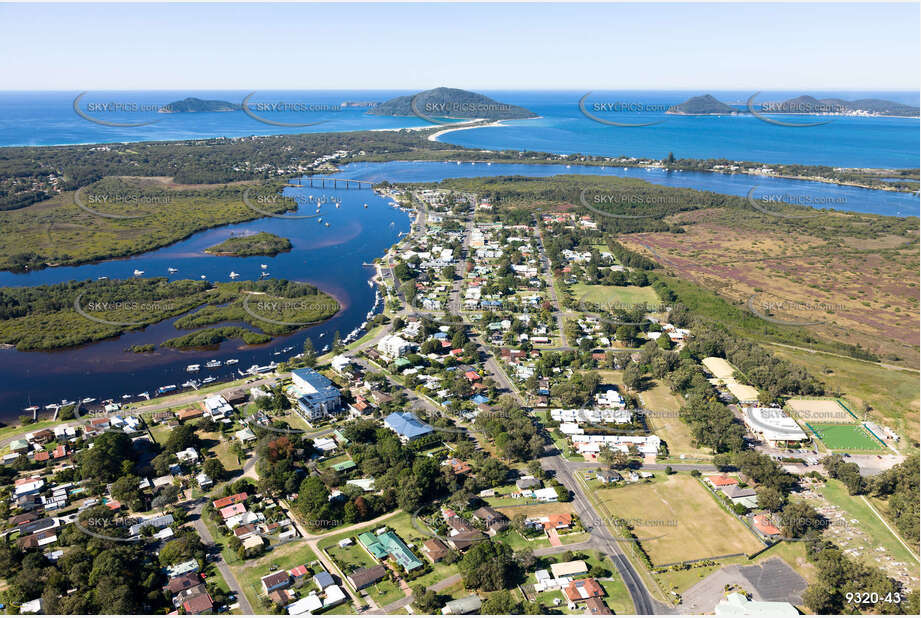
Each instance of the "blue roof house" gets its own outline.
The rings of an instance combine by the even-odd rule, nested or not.
[[[433,428],[420,420],[411,412],[396,412],[389,415],[384,419],[384,423],[387,428],[393,431],[400,437],[403,442],[408,442],[429,434],[433,432]]]

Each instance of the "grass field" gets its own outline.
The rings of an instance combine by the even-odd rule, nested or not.
[[[807,424],[827,448],[831,450],[856,451],[870,451],[881,450],[885,448],[883,444],[869,434],[861,425],[853,424],[849,425],[837,424],[811,424]]]
[[[592,285],[578,283],[571,286],[571,294],[578,307],[580,301],[593,303],[603,307],[627,307],[635,305],[647,305],[650,311],[654,310],[660,303],[659,299],[652,287]]]
[[[694,445],[689,426],[677,414],[682,405],[681,399],[672,393],[670,388],[662,381],[652,381],[652,386],[640,393],[640,398],[644,408],[648,410],[647,423],[651,431],[665,441],[668,447],[669,457],[674,458],[709,459],[712,457],[708,449],[699,448]]]
[[[699,482],[689,475],[676,474],[653,484],[641,483],[618,488],[597,490],[597,496],[615,517],[634,521],[634,534],[643,540],[641,545],[654,564],[666,564],[738,553],[752,554],[763,546],[746,527],[722,509]]]
[[[243,589],[244,593],[257,613],[268,613],[269,605],[262,596],[261,577],[278,570],[289,569],[304,564],[310,564],[317,559],[305,540],[287,544],[252,562],[245,565],[235,565],[229,566]]]
[[[895,429],[905,438],[917,445],[919,433],[918,372],[893,370],[871,363],[819,353],[814,353],[777,346],[768,346],[775,355],[804,367],[821,380],[832,390],[842,393],[855,407],[850,409],[860,417],[865,405],[872,407],[870,415]]]

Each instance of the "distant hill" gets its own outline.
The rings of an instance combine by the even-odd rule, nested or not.
[[[417,108],[421,114],[432,117],[445,118],[461,118],[468,119],[479,118],[495,120],[533,118],[538,115],[522,107],[501,103],[478,93],[457,89],[440,87],[412,95],[402,96],[383,102],[368,112],[375,115],[400,116],[414,116],[413,102],[415,98]]]
[[[670,107],[666,113],[669,114],[688,115],[721,114],[729,114],[740,113],[740,110],[734,108],[718,100],[710,94],[693,97],[678,105]]]
[[[242,109],[241,105],[225,101],[215,100],[204,100],[192,97],[189,97],[182,100],[173,102],[157,110],[161,113],[179,113],[202,112],[223,112],[238,111]]]
[[[813,114],[877,115],[888,116],[918,117],[920,111],[918,107],[881,99],[862,99],[851,101],[835,98],[817,99],[807,94],[780,102],[769,102],[761,104],[761,110],[768,113]]]

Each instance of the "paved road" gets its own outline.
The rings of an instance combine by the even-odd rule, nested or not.
[[[565,328],[565,322],[562,307],[559,301],[559,297],[549,258],[547,256],[540,224],[536,214],[534,219],[539,241],[540,259],[544,272],[550,283],[549,289],[551,293],[553,305],[555,309],[553,313],[561,339],[561,344],[560,349],[573,349],[568,344]]]
[[[414,601],[414,595],[410,594],[405,597],[380,608],[363,613],[378,615],[387,614],[391,614],[410,604]],[[453,575],[428,587],[428,589],[437,592],[450,587],[460,582],[462,578],[460,575]]]
[[[633,601],[636,614],[649,615],[656,613],[653,600],[639,575],[624,555],[617,542],[612,539],[605,526],[589,526],[593,548],[607,554],[617,569]],[[577,514],[583,522],[599,522],[604,521],[595,508],[585,495],[580,485],[570,472],[570,463],[555,455],[541,458],[542,467],[554,471],[558,480],[572,492],[574,506]]]

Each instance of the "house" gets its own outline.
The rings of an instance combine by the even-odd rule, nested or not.
[[[571,603],[578,603],[590,598],[602,597],[606,594],[601,585],[594,578],[584,578],[586,579],[575,580],[571,582],[563,589],[563,593]]]
[[[539,488],[542,486],[541,480],[531,476],[520,477],[516,482],[516,487],[520,490]]]
[[[183,602],[183,607],[187,615],[194,615],[210,613],[213,608],[213,601],[209,594],[206,592],[189,598]]]
[[[260,536],[255,534],[244,538],[242,545],[243,549],[247,551],[263,547],[265,543],[263,538]]]
[[[248,496],[247,492],[242,492],[213,501],[214,508],[220,510],[228,506],[235,504],[244,502]]]
[[[492,536],[508,528],[509,524],[508,518],[502,513],[487,505],[480,508],[473,512],[473,518],[482,523],[487,527],[488,534]]]
[[[176,455],[177,459],[182,463],[189,464],[193,464],[197,462],[199,458],[198,454],[194,447],[189,447],[184,450],[177,452]]]
[[[198,573],[200,569],[198,563],[194,558],[187,561],[167,567],[167,575],[169,578],[173,578],[192,573]]]
[[[189,573],[177,577],[171,578],[166,586],[164,586],[164,590],[167,590],[170,594],[175,595],[185,590],[195,587],[202,583],[202,579],[197,573],[193,574]]]
[[[429,538],[423,544],[423,552],[431,562],[436,563],[444,559],[449,553],[449,549],[439,538]]]
[[[324,594],[323,607],[326,608],[333,607],[345,601],[347,597],[344,591],[337,585],[334,584],[324,589]]]
[[[538,501],[545,502],[555,502],[559,500],[559,497],[555,488],[551,487],[539,489],[533,491],[534,496]]]
[[[724,495],[731,500],[733,504],[740,504],[748,508],[757,508],[757,495],[754,489],[748,488],[740,488],[736,485],[730,485],[721,490]]]
[[[10,444],[10,450],[15,453],[19,453],[20,454],[28,452],[30,448],[29,444],[26,440],[22,439],[15,439]]]
[[[213,484],[212,479],[203,472],[198,473],[195,478],[198,485],[201,489],[206,489],[210,488]]]
[[[195,408],[189,408],[177,411],[176,413],[176,417],[180,422],[184,422],[193,419],[202,417],[204,413],[202,409],[197,407]]]
[[[720,616],[769,616],[773,617],[794,616],[800,615],[798,610],[791,604],[787,602],[752,601],[740,593],[733,592],[715,606],[714,611],[715,615]]]
[[[371,567],[358,569],[352,572],[347,578],[349,582],[356,590],[360,590],[380,581],[387,575],[387,569],[382,565],[378,564]]]
[[[310,422],[330,415],[339,409],[341,405],[340,393],[330,380],[313,369],[305,368],[291,370],[292,388],[297,399],[298,411]]]
[[[320,571],[314,575],[313,580],[317,587],[323,589],[335,585],[335,581],[330,573],[324,571]]]
[[[393,412],[384,419],[384,423],[386,427],[397,434],[403,442],[409,442],[432,433],[433,428],[427,424],[421,421],[411,412]]]
[[[223,419],[232,414],[233,414],[234,410],[223,396],[219,395],[214,395],[206,398],[203,403],[205,409],[205,413],[209,415],[213,420],[218,420]]]
[[[266,594],[274,590],[287,587],[291,581],[290,574],[286,571],[277,571],[261,578],[263,593]]]
[[[341,374],[351,365],[351,360],[347,357],[343,355],[337,355],[332,358],[331,363],[332,368],[338,373]]]
[[[288,589],[279,589],[271,591],[268,595],[269,600],[274,604],[281,607],[284,607],[290,604],[294,599],[293,595]]]
[[[588,574],[588,568],[584,560],[580,560],[552,564],[550,569],[554,578],[559,579],[566,577],[572,577]]]
[[[43,613],[43,603],[41,597],[21,604],[19,607],[19,613],[24,614],[39,614]]]
[[[780,535],[781,531],[777,528],[766,514],[758,514],[753,519],[753,524],[758,531],[762,534],[769,537],[778,536]]]
[[[592,597],[585,600],[585,615],[613,615],[613,613],[607,606],[602,598],[598,597]]]
[[[706,481],[713,487],[717,489],[738,484],[738,479],[724,475],[718,475],[716,476],[710,476],[706,477]]]
[[[257,438],[255,434],[249,427],[245,427],[235,433],[235,436],[244,446],[251,442],[255,441]]]
[[[442,608],[441,613],[444,615],[459,615],[476,613],[480,611],[482,603],[478,595],[474,594],[465,597],[450,601]]]
[[[409,572],[415,569],[423,566],[423,564],[404,543],[396,533],[391,530],[377,536],[379,542],[390,557],[402,566],[405,571]]]
[[[286,610],[289,615],[296,615],[311,614],[314,612],[323,608],[323,602],[315,592],[311,592],[311,593],[299,600],[286,607]]]
[[[623,478],[621,474],[615,471],[611,470],[599,470],[596,474],[596,478],[604,484],[608,484],[621,481]]]
[[[38,444],[43,445],[55,438],[54,432],[48,429],[41,429],[31,434],[31,442]]]

